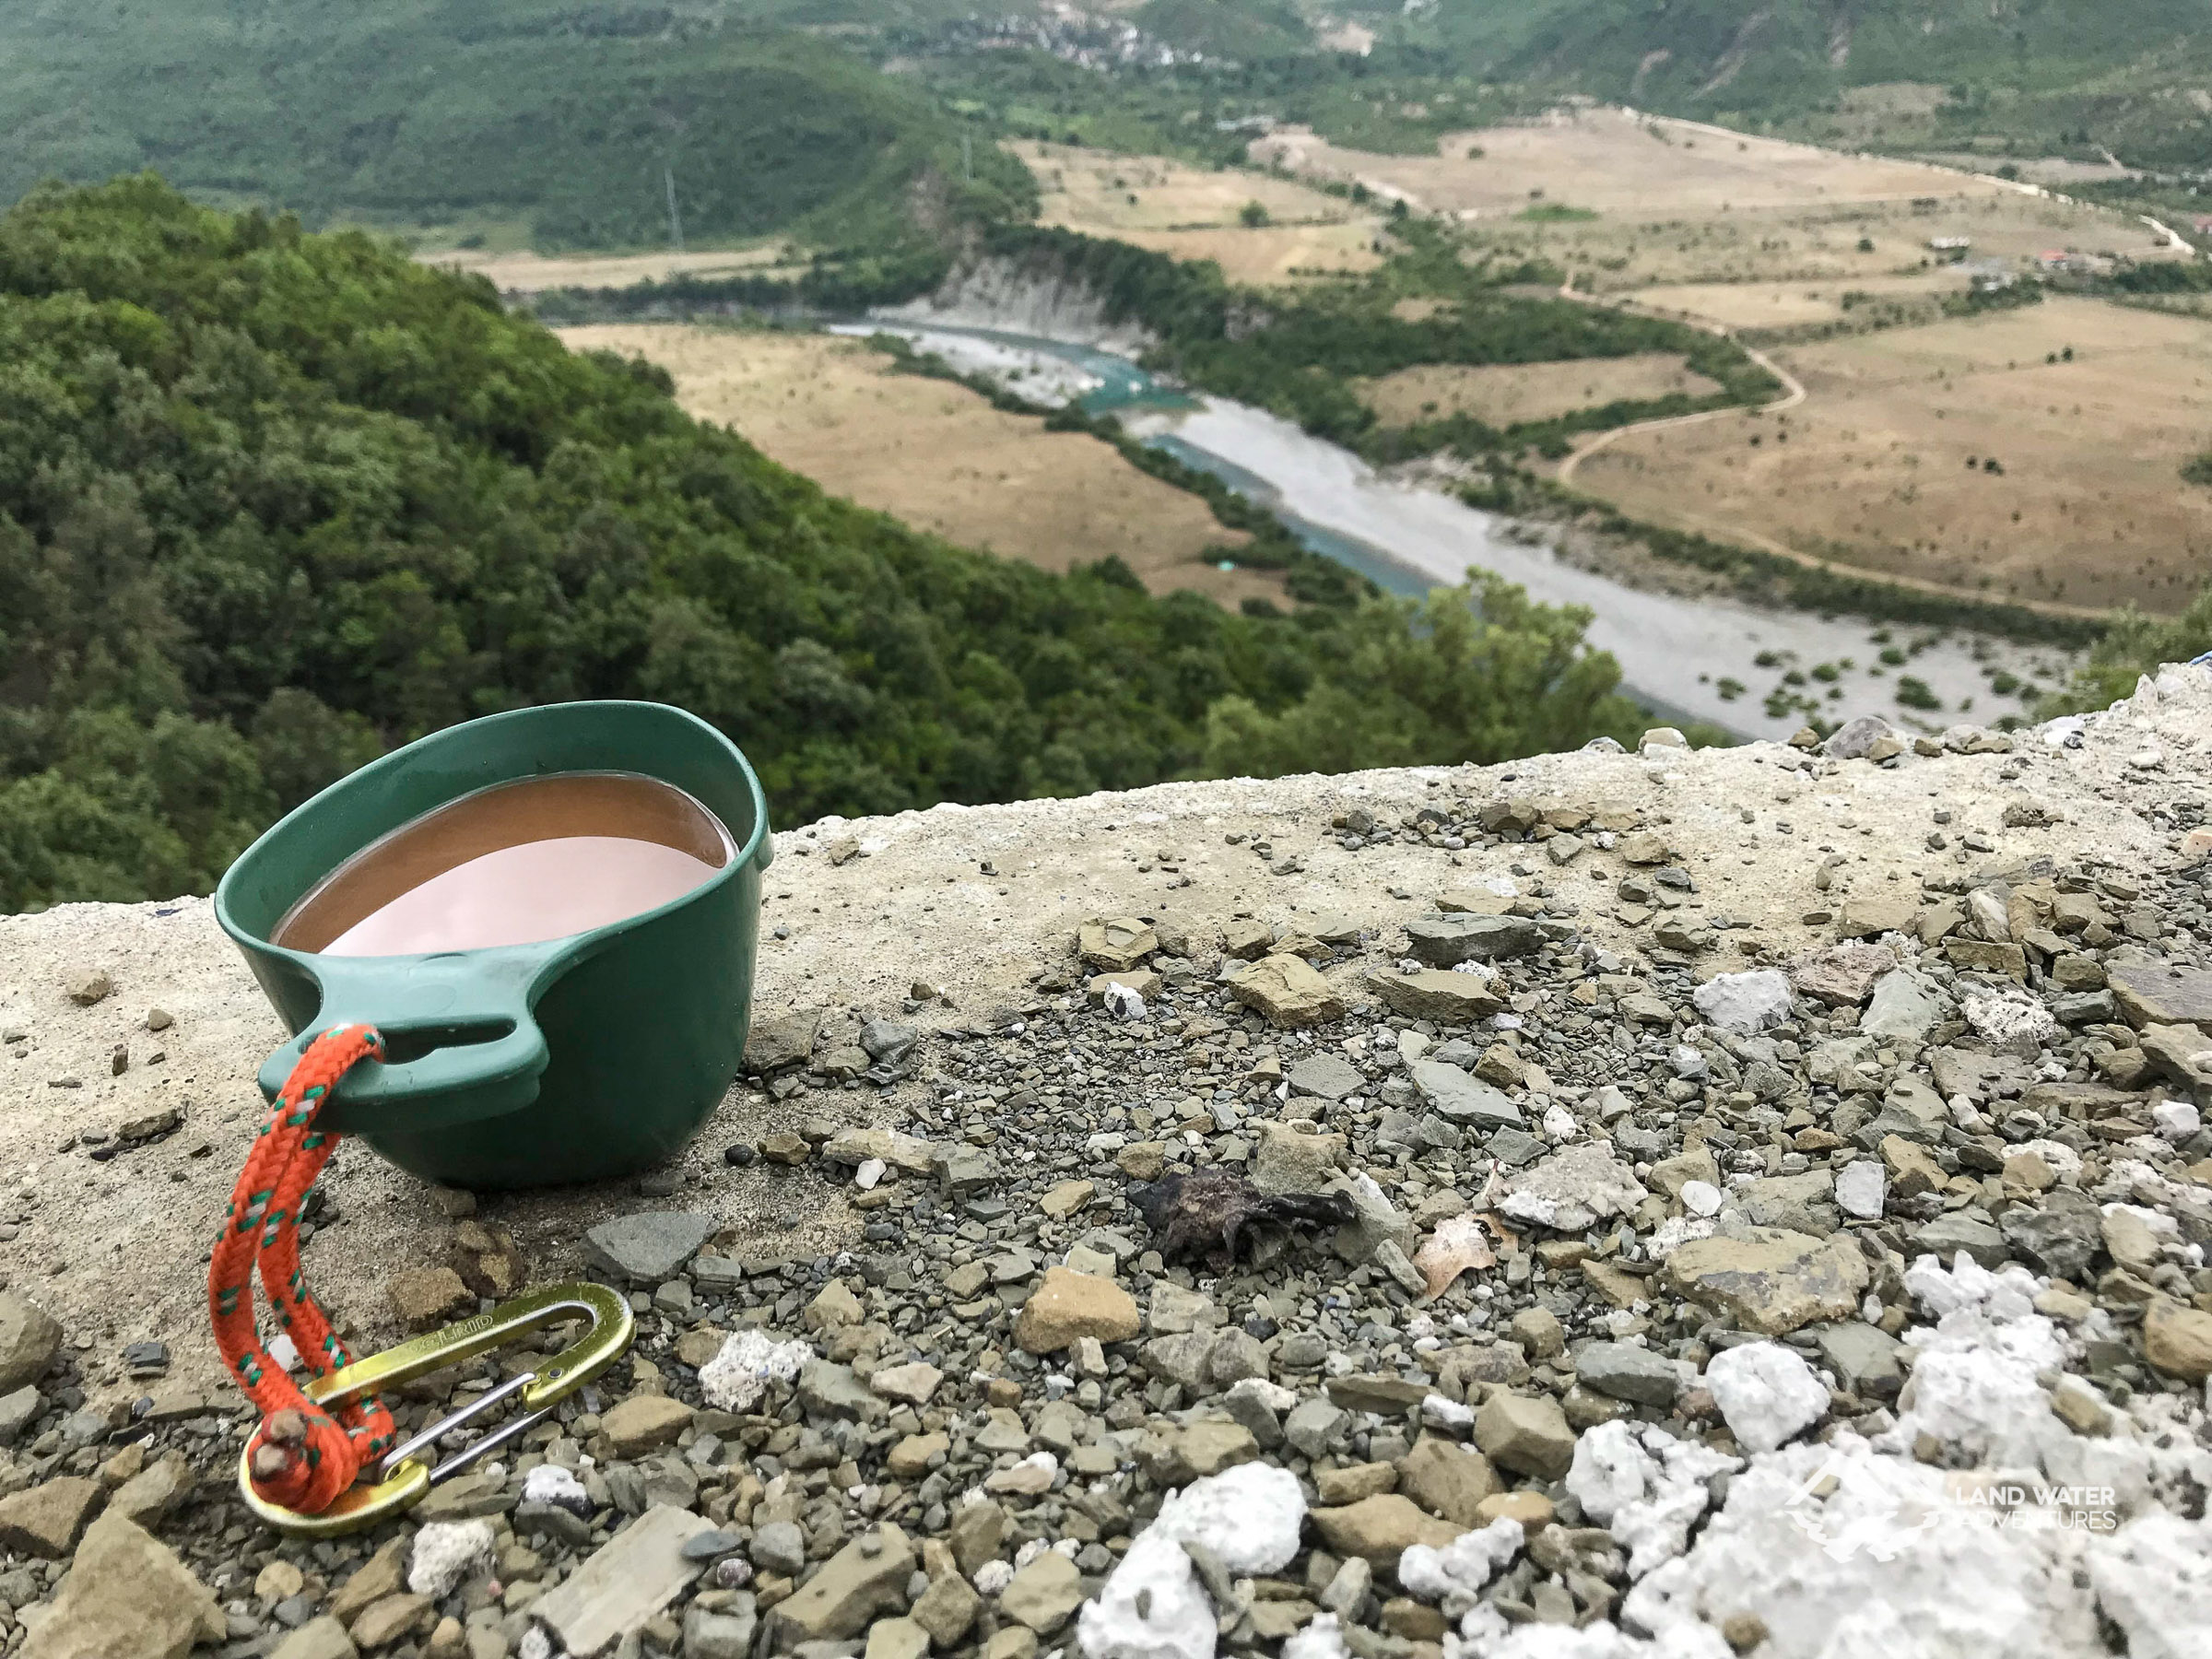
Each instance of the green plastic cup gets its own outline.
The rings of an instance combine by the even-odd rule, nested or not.
[[[773,858],[764,795],[744,754],[714,727],[677,708],[639,701],[550,704],[473,721],[422,738],[346,777],[286,816],[234,862],[216,891],[216,913],[294,1037],[263,1065],[258,1083],[272,1100],[312,1035],[335,1024],[374,1023],[387,1037],[387,1060],[357,1065],[323,1108],[321,1125],[364,1139],[389,1160],[428,1181],[477,1191],[612,1179],[657,1164],[680,1149],[707,1120],[738,1071],[748,1029],[758,940],[760,877]],[[622,771],[653,778],[686,792],[721,818],[736,851],[714,876],[669,903],[581,934],[524,945],[392,957],[313,955],[270,942],[288,912],[324,877],[382,837],[458,798],[495,785],[577,771]]]

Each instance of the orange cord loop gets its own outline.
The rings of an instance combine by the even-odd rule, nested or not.
[[[259,1343],[252,1289],[256,1266],[276,1320],[317,1378],[351,1364],[351,1357],[306,1288],[300,1264],[299,1211],[339,1138],[315,1131],[313,1122],[329,1092],[355,1063],[383,1056],[383,1039],[371,1026],[355,1025],[325,1030],[302,1053],[245,1162],[210,1259],[208,1295],[213,1335],[226,1366],[264,1416],[247,1452],[253,1489],[268,1501],[304,1514],[320,1513],[352,1485],[361,1467],[397,1442],[396,1425],[382,1402],[371,1394],[340,1406],[335,1418],[312,1403]]]

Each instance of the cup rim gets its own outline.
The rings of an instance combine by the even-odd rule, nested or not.
[[[580,700],[535,705],[457,723],[423,735],[331,782],[269,826],[228,866],[212,897],[218,924],[243,949],[286,959],[320,979],[336,961],[351,965],[416,963],[455,956],[524,958],[550,963],[672,912],[715,891],[756,861],[771,833],[764,791],[744,751],[720,729],[678,706],[642,700]],[[624,710],[673,719],[705,735],[734,761],[750,799],[753,824],[745,841],[727,835],[735,850],[721,868],[691,888],[661,904],[584,931],[526,943],[390,956],[334,958],[279,945],[236,916],[237,884],[253,865],[335,794],[365,787],[472,732],[497,725],[539,721],[575,710]],[[526,774],[477,782],[447,797],[441,806],[485,789],[529,780]],[[369,838],[346,854],[350,859],[391,830]],[[285,914],[309,890],[288,900]]]

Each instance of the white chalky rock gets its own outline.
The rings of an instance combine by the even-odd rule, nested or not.
[[[1737,1443],[1751,1452],[1771,1452],[1820,1420],[1830,1407],[1830,1392],[1802,1358],[1783,1345],[1762,1341],[1740,1345],[1713,1356],[1703,1377]]]
[[[1707,1023],[1740,1035],[1752,1035],[1789,1018],[1792,1011],[1792,991],[1786,975],[1779,970],[1766,969],[1717,976],[1693,991],[1692,1001]]]
[[[1482,1528],[1464,1533],[1441,1548],[1422,1545],[1409,1546],[1402,1551],[1398,1565],[1398,1582],[1409,1595],[1438,1602],[1454,1592],[1474,1596],[1513,1559],[1526,1542],[1523,1524],[1510,1517],[1501,1517]]]
[[[2202,1126],[2201,1113],[2195,1106],[2184,1100],[2169,1100],[2155,1103],[2150,1110],[2154,1126],[2160,1136],[2170,1142],[2178,1143],[2193,1136]]]
[[[1603,1218],[1630,1213],[1649,1194],[1635,1178],[1632,1168],[1611,1156],[1605,1142],[1575,1144],[1508,1178],[1496,1209],[1510,1218],[1571,1232],[1585,1231]]]
[[[1571,1139],[1580,1130],[1580,1124],[1572,1112],[1563,1104],[1556,1103],[1547,1109],[1542,1119],[1542,1128],[1547,1137],[1555,1141]]]
[[[995,1597],[1003,1592],[1014,1577],[1017,1570],[1012,1564],[1003,1559],[994,1559],[979,1565],[972,1577],[973,1587],[985,1597]]]
[[[525,1477],[522,1497],[522,1502],[556,1506],[587,1516],[591,1511],[589,1493],[581,1480],[571,1471],[556,1464],[544,1464],[531,1470]]]
[[[2041,1044],[2056,1035],[2059,1028],[2054,1018],[2040,1000],[2024,992],[1965,997],[1962,1006],[1967,1022],[1977,1033],[1999,1048],[2017,1048],[2024,1053]]]
[[[1727,1504],[1700,1529],[1695,1548],[1662,1564],[1630,1589],[1619,1621],[1659,1640],[1712,1631],[1733,1611],[1755,1611],[1771,1633],[1760,1652],[1783,1659],[1870,1659],[1881,1653],[1932,1659],[2002,1654],[2007,1659],[2069,1659],[2100,1651],[2094,1617],[2046,1541],[1974,1524],[1947,1507],[1945,1471],[1903,1456],[1880,1456],[1856,1436],[1840,1432],[1834,1444],[1797,1444],[1758,1457],[1731,1481]]]
[[[1907,1290],[1940,1317],[1935,1328],[1914,1327],[1903,1338],[1917,1353],[1896,1427],[1876,1443],[1887,1449],[1909,1451],[1920,1434],[1999,1465],[2041,1467],[2049,1457],[2068,1455],[2074,1437],[2052,1409],[2049,1397],[2035,1380],[2040,1371],[2063,1370],[2067,1353],[2055,1325],[2032,1309],[2037,1281],[2017,1264],[1993,1275],[1961,1253],[1947,1274],[1932,1256],[1922,1256],[1903,1276]]]
[[[265,1350],[273,1361],[288,1373],[296,1373],[303,1370],[303,1362],[291,1337],[287,1334],[279,1333],[269,1341]]]
[[[1476,1414],[1475,1408],[1452,1400],[1447,1396],[1430,1393],[1421,1402],[1420,1414],[1423,1426],[1430,1429],[1464,1433],[1471,1429]]]
[[[1228,1397],[1231,1399],[1253,1398],[1278,1414],[1293,1409],[1298,1405],[1298,1396],[1295,1392],[1265,1378],[1251,1377],[1239,1380],[1229,1391]]]
[[[2107,1651],[2110,1630],[2134,1659],[2194,1659],[2212,1651],[2212,1522],[2174,1514],[2166,1506],[2202,1491],[2212,1460],[2194,1433],[2140,1432],[2194,1409],[2194,1396],[2161,1395],[2136,1404],[2110,1436],[2000,1432],[2051,1415],[2021,1394],[2059,1365],[2065,1341],[2030,1305],[2036,1280],[2016,1268],[1992,1275],[1963,1256],[1949,1269],[1926,1257],[1907,1271],[1909,1288],[1941,1322],[1906,1335],[1920,1356],[1892,1431],[1871,1442],[1843,1425],[1825,1442],[1798,1441],[1754,1456],[1730,1478],[1726,1502],[1668,1556],[1629,1567],[1633,1582],[1616,1617],[1571,1632],[1508,1624],[1487,1604],[1476,1606],[1446,1645],[1447,1659],[1726,1659],[1717,1632],[1731,1614],[1755,1613],[1768,1630],[1759,1659],[2073,1659]],[[2118,1530],[2014,1521],[1985,1497],[1994,1481],[2032,1493],[2038,1484],[2112,1489]],[[1919,1437],[1961,1424],[1994,1449],[1925,1464],[1912,1453]],[[1618,1541],[1655,1519],[1664,1505],[1647,1499],[1622,1506],[1610,1529]],[[1677,1450],[1661,1430],[1646,1430],[1637,1443],[1666,1464]],[[1692,1474],[1687,1464],[1660,1472],[1659,1488]],[[1681,1451],[1715,1456],[1692,1441]]]
[[[517,1659],[552,1659],[555,1652],[551,1639],[541,1626],[533,1626],[524,1634],[517,1650]]]
[[[1739,1468],[1740,1460],[1712,1450],[1700,1441],[1677,1440],[1661,1429],[1646,1428],[1641,1436],[1644,1448],[1660,1459],[1650,1499],[1626,1505],[1612,1518],[1611,1535],[1629,1551],[1629,1576],[1639,1579],[1686,1550],[1691,1529],[1711,1505],[1712,1477]]]
[[[873,1190],[883,1179],[888,1170],[888,1165],[884,1159],[872,1158],[863,1161],[855,1170],[853,1181],[855,1187],[864,1192]]]
[[[1716,1630],[1696,1627],[1672,1631],[1655,1641],[1641,1639],[1604,1622],[1579,1629],[1545,1624],[1510,1625],[1486,1603],[1467,1618],[1480,1634],[1455,1646],[1449,1635],[1444,1645],[1446,1659],[1734,1659],[1733,1653]]]
[[[1287,1640],[1281,1651],[1282,1659],[1347,1659],[1347,1651],[1337,1615],[1323,1612]]]
[[[1217,1627],[1214,1606],[1197,1582],[1191,1560],[1179,1543],[1160,1535],[1156,1526],[1138,1536],[1095,1599],[1083,1606],[1077,1621],[1077,1644],[1087,1659],[1211,1659],[1216,1651]]]
[[[724,1411],[746,1411],[758,1403],[772,1382],[790,1382],[814,1355],[808,1344],[800,1340],[779,1343],[754,1328],[734,1334],[699,1372],[701,1389],[709,1405]]]
[[[1700,1180],[1691,1180],[1684,1183],[1680,1191],[1681,1201],[1688,1211],[1700,1218],[1717,1216],[1724,1199],[1719,1189],[1712,1184]]]
[[[1149,1532],[1175,1541],[1202,1543],[1215,1552],[1233,1575],[1270,1574],[1279,1571],[1296,1557],[1307,1508],[1297,1477],[1286,1469],[1253,1461],[1193,1482],[1165,1500]]]
[[[1712,1218],[1687,1217],[1671,1217],[1662,1222],[1646,1241],[1646,1252],[1653,1261],[1664,1261],[1685,1243],[1712,1236],[1716,1230],[1716,1223]]]
[[[1642,1449],[1631,1422],[1618,1419],[1600,1423],[1584,1431],[1577,1441],[1565,1485],[1593,1523],[1608,1525],[1620,1509],[1647,1497],[1657,1467]]]
[[[1835,1176],[1834,1194],[1838,1206],[1847,1215],[1859,1219],[1879,1220],[1884,1212],[1887,1194],[1887,1175],[1883,1165],[1877,1160],[1862,1159],[1850,1164]]]
[[[1101,999],[1106,1011],[1118,1019],[1133,1021],[1143,1018],[1147,1011],[1144,996],[1133,988],[1118,982],[1111,982],[1104,989]]]
[[[430,1523],[422,1526],[414,1538],[407,1581],[408,1589],[415,1594],[441,1599],[465,1582],[491,1570],[495,1562],[496,1537],[489,1520],[479,1519],[448,1523]]]
[[[2130,1659],[2198,1659],[2212,1649],[2212,1527],[2161,1512],[2132,1522],[2115,1534],[2111,1547],[2092,1556],[2089,1565],[2090,1582],[2103,1613],[2124,1632]]]
[[[1934,1254],[1919,1256],[1903,1276],[1904,1288],[1940,1321],[1958,1312],[1976,1312],[2001,1322],[2018,1319],[2032,1313],[2037,1287],[2032,1276],[2016,1265],[2008,1265],[1997,1274],[1988,1271],[1961,1251],[1948,1271]]]

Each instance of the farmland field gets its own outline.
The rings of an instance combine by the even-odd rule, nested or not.
[[[2183,484],[2178,471],[2212,432],[2212,324],[2075,299],[2053,299],[2035,307],[1774,350],[1775,359],[1806,384],[1806,402],[1783,416],[1733,415],[1710,422],[1628,433],[1590,455],[1574,473],[1575,486],[1647,519],[1774,540],[1794,549],[1983,594],[2103,608],[2129,602],[2157,612],[2185,606],[2212,560],[2212,491]]]
[[[1388,424],[1405,426],[1437,417],[1464,413],[1496,427],[1542,420],[1574,410],[1616,401],[1647,401],[1679,394],[1699,398],[1721,390],[1718,383],[1688,369],[1679,355],[1656,352],[1562,362],[1486,366],[1421,365],[1356,384],[1362,401]]]
[[[1340,197],[1265,171],[1238,169],[1208,171],[1167,158],[1123,156],[1074,146],[1019,140],[1006,146],[1037,177],[1041,199],[1040,222],[1115,239],[1185,259],[1214,259],[1232,281],[1260,286],[1287,282],[1317,271],[1354,273],[1373,269],[1382,259],[1376,246],[1378,217]],[[1267,218],[1264,224],[1246,224],[1242,216],[1254,202]]]
[[[888,356],[855,340],[828,335],[656,324],[608,324],[562,330],[572,349],[604,348],[648,358],[673,374],[680,405],[697,418],[731,426],[768,455],[839,494],[952,540],[1054,571],[1118,555],[1153,592],[1192,589],[1231,606],[1249,596],[1284,602],[1281,578],[1258,570],[1221,571],[1204,558],[1209,548],[1233,549],[1247,538],[1218,523],[1202,500],[1140,472],[1106,443],[1083,434],[1048,432],[1037,418],[1003,413],[963,385],[896,371]]]
[[[1833,151],[1606,108],[1447,136],[1431,155],[1364,154],[1288,129],[1254,142],[1253,158],[1295,175],[1360,183],[1449,218],[1468,263],[1540,263],[1594,299],[1744,335],[1805,387],[1805,400],[1785,414],[1738,414],[1586,436],[1562,472],[1574,488],[1644,520],[1947,587],[1964,594],[2093,610],[2125,604],[2171,612],[2189,603],[2212,560],[2212,491],[2183,481],[2182,468],[2212,436],[2212,326],[2182,294],[2159,310],[2077,296],[1959,314],[1975,276],[2031,278],[2053,253],[2093,267],[2188,257],[2134,216],[1957,169]],[[1415,370],[1366,388],[1370,406],[1385,414],[1457,407],[1434,372]],[[1602,398],[1594,375],[1545,371],[1524,377],[1554,412]],[[1521,383],[1509,371],[1455,371],[1465,395]]]

